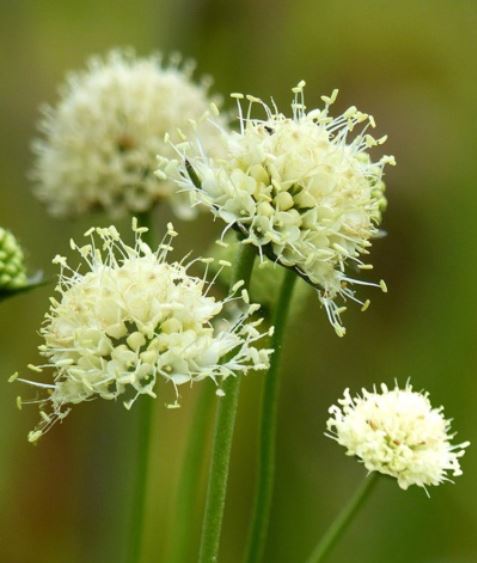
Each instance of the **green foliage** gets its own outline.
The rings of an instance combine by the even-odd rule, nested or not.
[[[269,317],[274,308],[286,271],[282,266],[272,262],[265,256],[262,262],[258,262],[255,267],[249,292],[251,301],[262,306],[264,314]],[[239,250],[241,243],[237,242],[233,233],[225,236],[224,245],[215,243],[208,251],[208,255],[216,259],[208,267],[213,274],[218,274],[217,284],[224,292],[229,287],[232,273],[231,268],[221,268],[219,261],[227,261],[232,263]],[[302,279],[298,279],[292,300],[290,314],[292,319],[298,316],[304,309],[309,298],[314,292],[313,288]]]
[[[197,59],[200,73],[213,74],[217,92],[243,91],[266,97],[273,93],[280,108],[287,106],[290,82],[307,79],[307,105],[319,104],[319,94],[340,87],[340,109],[354,103],[374,113],[381,131],[389,132],[389,152],[396,155],[399,166],[386,177],[389,206],[384,218],[385,240],[376,242],[373,257],[376,277],[388,280],[390,294],[376,296],[366,316],[350,310],[346,339],[338,339],[319,315],[313,295],[288,338],[282,393],[277,483],[266,562],[280,563],[301,562],[363,476],[358,466],[323,436],[326,410],[348,385],[355,391],[377,382],[412,379],[418,388],[427,388],[456,420],[460,438],[472,437],[477,425],[477,360],[475,352],[476,207],[475,170],[475,101],[477,97],[477,66],[474,61],[477,8],[475,2],[404,0],[400,2],[298,0],[280,3],[150,0],[133,2],[53,0],[49,2],[4,2],[2,43],[5,56],[0,96],[5,132],[0,141],[1,192],[0,223],[27,226],[23,241],[37,264],[47,264],[56,252],[65,252],[66,241],[92,226],[87,222],[54,223],[33,201],[24,173],[31,161],[27,152],[39,102],[54,102],[56,85],[68,69],[79,67],[87,55],[130,44],[144,55],[154,49],[180,51]],[[51,439],[47,450],[28,449],[23,440],[29,421],[13,416],[14,388],[8,385],[0,394],[0,521],[6,540],[2,545],[3,560],[13,563],[100,563],[123,560],[132,472],[126,466],[136,455],[127,438],[133,412],[117,415],[117,405],[91,404]],[[477,561],[477,548],[472,539],[477,528],[477,457],[470,450],[463,460],[464,474],[455,486],[446,485],[426,499],[420,491],[401,491],[384,481],[329,562],[383,563],[469,563]],[[254,417],[261,380],[252,375],[242,387],[243,409],[239,414],[228,503],[235,508],[228,512],[220,562],[240,563],[250,510],[257,425]],[[152,470],[160,483],[149,499],[152,530],[146,532],[148,548],[165,546],[174,533],[171,505],[186,431],[192,425],[190,403],[185,395],[183,408],[173,412],[161,408],[156,425],[167,430],[156,447]],[[0,308],[1,339],[0,370],[5,376],[32,359],[38,325],[47,305],[39,292]],[[209,216],[198,223],[177,224],[182,239],[202,255],[214,236]],[[201,503],[192,527],[200,529]],[[196,534],[190,540],[193,554],[197,546]]]

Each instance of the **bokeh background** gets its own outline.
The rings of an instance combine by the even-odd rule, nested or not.
[[[266,563],[299,563],[363,477],[364,470],[323,434],[328,408],[348,385],[354,391],[374,382],[412,379],[416,387],[428,389],[435,404],[444,404],[461,438],[475,441],[477,381],[476,366],[477,193],[476,189],[477,5],[474,0],[402,0],[395,2],[372,0],[240,0],[98,0],[0,1],[0,120],[0,225],[13,229],[27,250],[30,268],[52,274],[51,257],[67,251],[69,236],[79,236],[91,222],[106,223],[105,216],[70,223],[53,220],[32,196],[26,174],[31,163],[30,144],[41,102],[54,102],[57,84],[68,70],[82,65],[87,56],[117,46],[133,45],[139,53],[179,51],[198,60],[199,74],[210,73],[215,79],[215,92],[239,91],[274,97],[285,108],[290,101],[290,88],[304,78],[309,107],[337,86],[341,90],[337,110],[352,104],[375,115],[379,133],[389,133],[386,152],[395,154],[399,165],[387,173],[389,204],[384,224],[389,236],[376,242],[373,253],[376,276],[388,280],[389,295],[370,292],[374,304],[365,315],[354,309],[347,313],[348,336],[337,339],[313,297],[304,314],[292,322],[286,347],[280,415],[277,483]],[[79,408],[34,449],[24,439],[38,415],[34,409],[20,413],[13,406],[19,389],[5,383],[9,374],[37,360],[38,329],[52,290],[51,286],[1,304],[0,312],[0,371],[4,382],[0,397],[0,562],[10,563],[123,563],[126,543],[134,454],[134,412],[127,414],[120,405],[98,401]],[[330,559],[330,563],[467,563],[477,562],[477,455],[472,447],[463,460],[464,477],[431,491],[431,500],[419,489],[402,492],[392,481],[382,483]],[[167,563],[178,471],[198,389],[185,391],[180,411],[162,408],[172,392],[166,388],[158,400],[145,562]],[[220,563],[240,562],[253,488],[260,375],[251,375],[243,383]],[[179,250],[204,251],[218,230],[205,215],[197,223],[180,224]],[[191,554],[196,553],[197,537],[190,537]],[[194,517],[199,531],[200,509]]]

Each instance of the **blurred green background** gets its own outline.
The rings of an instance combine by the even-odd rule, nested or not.
[[[50,260],[57,253],[66,253],[70,235],[78,237],[94,219],[71,222],[54,221],[31,195],[26,173],[31,163],[30,144],[40,103],[55,100],[56,86],[67,70],[81,66],[88,55],[129,44],[145,55],[152,50],[179,51],[198,60],[199,72],[214,75],[216,92],[241,91],[275,99],[286,109],[292,85],[305,78],[308,107],[320,102],[320,96],[340,87],[337,110],[352,104],[375,115],[379,133],[390,134],[385,151],[396,155],[398,166],[387,173],[389,204],[384,223],[389,236],[376,242],[372,256],[376,275],[388,281],[389,295],[369,292],[374,304],[365,315],[354,309],[346,314],[348,336],[338,340],[313,298],[305,315],[293,321],[286,346],[281,405],[277,483],[266,563],[299,563],[363,477],[364,470],[323,434],[328,408],[348,385],[354,391],[376,382],[412,379],[416,387],[428,389],[435,404],[443,403],[462,439],[475,440],[477,410],[475,281],[477,272],[476,182],[477,10],[476,0],[324,1],[222,0],[1,1],[0,7],[0,120],[0,225],[13,229],[27,250],[30,269],[55,273]],[[14,405],[19,389],[5,383],[9,374],[36,360],[37,332],[53,288],[48,287],[0,305],[0,371],[5,382],[0,398],[0,563],[123,563],[132,477],[134,413],[126,413],[120,405],[99,401],[77,408],[64,425],[59,425],[34,449],[24,439],[37,417],[36,410],[18,413]],[[463,460],[464,477],[431,491],[431,500],[418,488],[403,492],[392,482],[383,482],[329,561],[335,563],[469,563],[477,561],[477,457],[472,446]],[[154,446],[147,549],[163,554],[144,561],[167,562],[176,480],[197,388],[183,393],[182,408],[173,412],[162,407],[172,394],[168,387],[157,400],[157,441]],[[243,383],[220,563],[240,562],[253,488],[260,375],[251,375]],[[203,252],[218,230],[206,215],[197,222],[180,225],[179,248]],[[193,553],[197,538],[190,538]]]

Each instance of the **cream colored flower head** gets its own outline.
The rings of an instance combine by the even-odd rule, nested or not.
[[[24,262],[24,255],[22,250],[16,239],[12,233],[0,227],[0,289],[11,290],[17,289],[26,286],[28,282],[26,270]]]
[[[245,115],[241,104],[243,95],[233,94],[238,101],[240,130],[236,132],[223,131],[223,154],[216,158],[193,141],[175,146],[180,156],[174,159],[160,158],[160,176],[174,178],[182,189],[194,191],[215,214],[240,233],[244,242],[256,246],[261,257],[266,256],[286,267],[294,270],[316,288],[330,320],[339,335],[345,333],[340,316],[345,307],[336,303],[338,297],[359,302],[366,308],[368,303],[358,301],[352,288],[354,284],[367,284],[348,273],[348,269],[366,270],[372,267],[362,258],[369,253],[370,241],[377,234],[383,208],[385,204],[383,177],[383,168],[386,163],[394,163],[394,158],[385,156],[374,163],[369,154],[371,148],[384,142],[385,138],[375,140],[368,132],[369,127],[374,127],[374,119],[352,107],[336,118],[330,116],[330,107],[335,100],[337,91],[330,97],[323,96],[324,108],[307,111],[304,102],[302,81],[294,90],[295,96],[292,105],[292,117],[287,117],[257,98],[246,96],[249,104]],[[257,105],[266,113],[263,119],[251,118],[251,111]],[[359,128],[353,138],[352,133]]]
[[[204,80],[200,85],[192,81],[193,64],[182,64],[174,58],[167,64],[162,63],[159,56],[139,58],[129,50],[115,50],[103,57],[94,57],[89,60],[86,69],[69,75],[59,91],[59,99],[55,107],[45,107],[39,126],[42,136],[34,142],[35,161],[32,177],[36,183],[35,192],[54,216],[72,216],[103,209],[113,216],[149,210],[158,201],[167,200],[182,218],[192,217],[194,213],[189,197],[178,193],[171,182],[159,180],[154,174],[157,155],[173,156],[172,148],[163,140],[166,133],[176,140],[190,131],[195,123],[204,145],[213,152],[218,139],[217,130],[206,118],[212,99],[208,95],[208,84]]]
[[[140,395],[156,396],[155,390],[158,377],[170,382],[176,387],[209,378],[218,384],[227,377],[267,368],[271,350],[257,348],[257,341],[266,335],[258,329],[260,321],[250,319],[259,307],[249,304],[247,295],[238,283],[227,298],[221,302],[209,294],[212,285],[203,278],[194,277],[187,271],[194,261],[169,263],[166,259],[171,248],[170,243],[175,233],[169,224],[168,234],[155,252],[142,239],[142,233],[148,230],[134,225],[136,239],[133,247],[125,244],[114,227],[91,229],[87,234],[92,241],[80,248],[72,241],[72,248],[78,251],[85,271],[80,268],[71,269],[64,257],[56,257],[55,261],[61,268],[58,287],[59,299],[51,299],[51,308],[40,331],[45,343],[38,348],[47,361],[44,365],[28,367],[36,372],[53,371],[53,380],[33,381],[11,376],[45,391],[48,395],[32,402],[39,402],[41,422],[29,435],[29,440],[35,442],[56,422],[68,414],[72,405],[97,398],[110,399],[122,398],[128,409]],[[224,311],[228,303],[242,301],[241,314],[228,321]]]
[[[392,390],[382,383],[380,392],[375,389],[370,392],[363,388],[361,396],[351,397],[348,388],[338,403],[329,409],[331,416],[327,422],[328,436],[346,448],[347,455],[357,457],[370,473],[374,471],[396,478],[399,487],[405,490],[413,484],[425,488],[451,480],[448,475],[457,476],[462,474],[459,461],[469,443],[454,444],[450,443],[454,436],[450,430],[450,421],[444,417],[443,408],[433,408],[426,393],[415,392],[409,383],[402,390],[396,385]]]

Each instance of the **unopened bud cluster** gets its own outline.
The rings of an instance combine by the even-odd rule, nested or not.
[[[24,261],[24,255],[22,250],[16,239],[12,233],[0,227],[0,289],[17,289],[27,284],[27,276]]]

